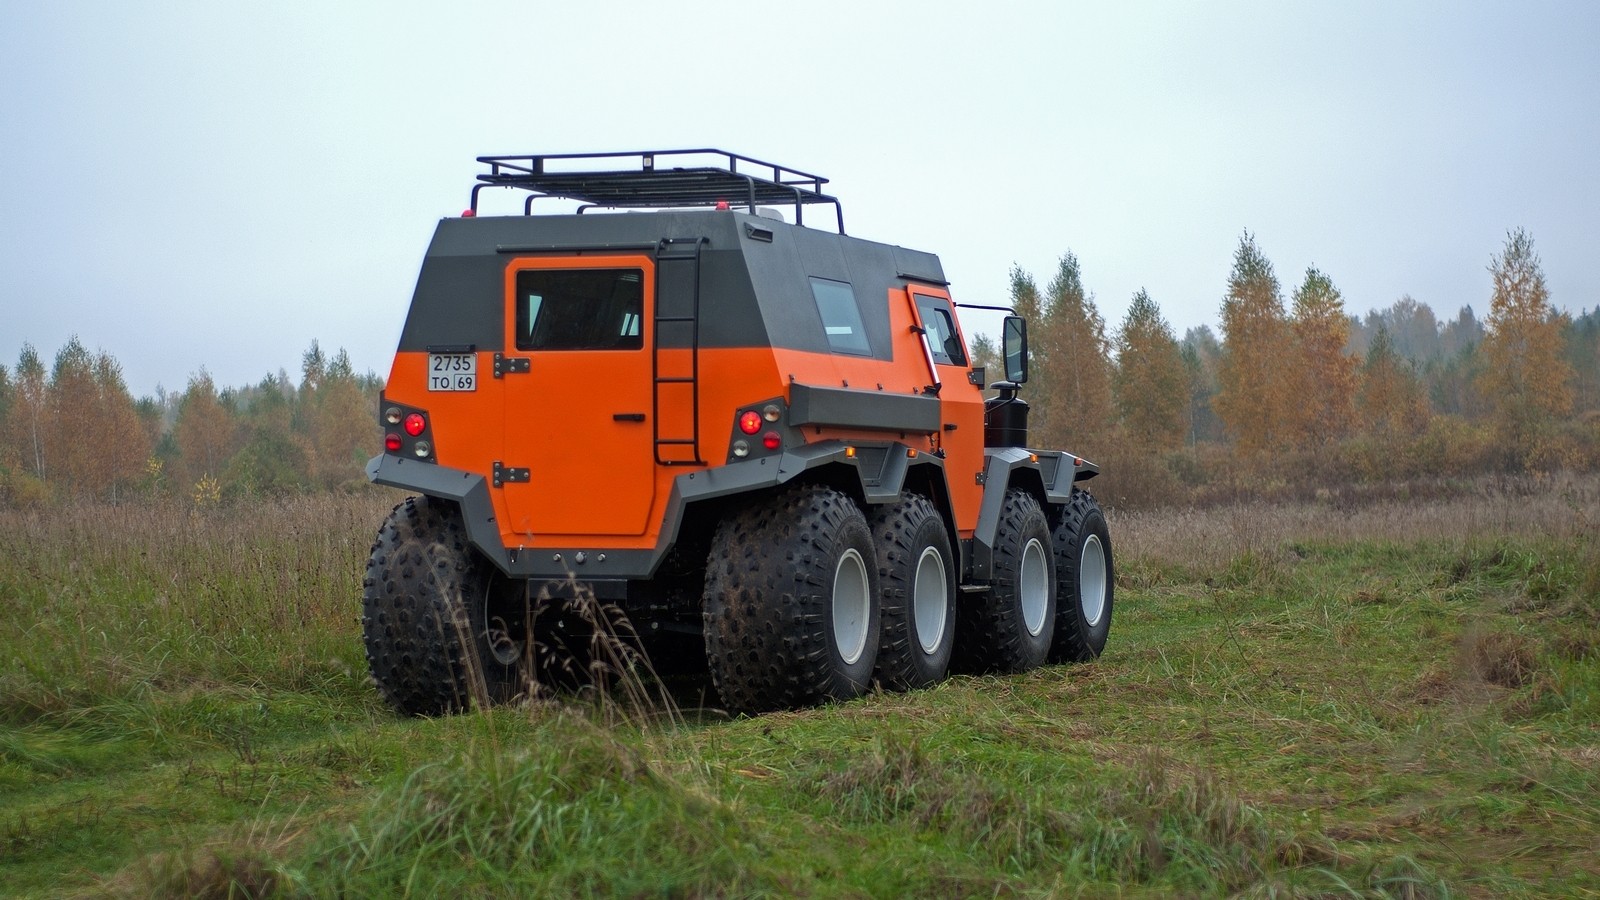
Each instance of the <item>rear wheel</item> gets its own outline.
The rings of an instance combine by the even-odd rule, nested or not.
[[[910,495],[898,503],[877,507],[872,518],[872,531],[877,553],[876,562],[881,588],[882,637],[875,673],[879,682],[891,690],[913,689],[936,683],[947,674],[955,635],[955,567],[946,526],[932,502],[919,495]]]
[[[529,656],[520,591],[509,590],[502,576],[471,545],[457,506],[427,497],[415,497],[396,506],[380,530],[370,555],[363,584],[363,632],[370,671],[382,695],[396,710],[409,715],[437,715],[510,699],[523,689]]]
[[[1049,653],[1055,617],[1056,591],[1049,524],[1036,499],[1025,491],[1011,489],[1005,496],[993,550],[992,587],[960,607],[956,651],[961,668],[972,671],[1022,672],[1044,664]]]
[[[822,486],[804,486],[725,518],[718,527],[708,559],[704,606],[707,661],[717,689],[729,711],[751,714],[859,696],[870,681],[879,646],[879,588],[872,538],[864,515],[847,494]]]
[[[1069,502],[1058,512],[1052,538],[1058,584],[1056,617],[1051,659],[1058,662],[1092,660],[1102,653],[1107,642],[1114,604],[1114,585],[1111,545],[1107,523],[1097,502],[1089,492],[1074,489]]]

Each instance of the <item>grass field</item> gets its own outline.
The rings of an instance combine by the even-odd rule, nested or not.
[[[237,896],[780,895],[932,897],[1086,895],[1600,896],[1600,481],[1489,483],[1456,500],[1347,509],[1254,507],[1112,516],[1120,592],[1110,647],[1101,661],[1010,677],[957,677],[931,690],[731,722],[710,709],[629,709],[587,697],[440,720],[398,720],[366,681],[358,623],[360,576],[372,533],[395,497],[377,494],[205,511],[127,506],[0,514],[0,892],[18,895]]]

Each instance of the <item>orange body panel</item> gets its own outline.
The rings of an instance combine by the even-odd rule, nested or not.
[[[494,378],[494,353],[477,352],[477,390],[469,392],[428,391],[426,352],[397,353],[386,390],[389,398],[428,411],[439,465],[488,475],[496,464],[529,469],[529,480],[490,490],[500,534],[509,549],[602,545],[620,550],[655,547],[675,477],[725,463],[736,410],[776,396],[788,399],[790,383],[907,395],[922,394],[934,380],[916,323],[916,309],[908,290],[891,290],[889,300],[894,360],[768,347],[700,349],[697,384],[656,384],[652,375],[689,375],[695,362],[689,349],[653,350],[654,262],[637,253],[512,259],[506,271],[506,358],[527,357],[530,371]],[[643,346],[638,350],[515,351],[514,283],[517,272],[538,267],[629,267],[644,271]],[[897,441],[926,454],[943,451],[958,537],[972,537],[984,491],[977,478],[983,467],[983,397],[964,366],[937,365],[942,429],[930,434],[856,428],[806,427],[804,440]],[[698,391],[698,452],[703,465],[663,465],[656,462],[657,415],[662,436],[693,435],[693,389]],[[689,460],[690,447],[663,446],[664,459]],[[948,299],[947,292],[918,285],[915,292]]]

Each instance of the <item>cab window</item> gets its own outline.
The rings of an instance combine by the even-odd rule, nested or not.
[[[967,365],[966,351],[955,325],[948,300],[916,293],[915,298],[920,318],[935,362],[944,365]]]
[[[516,345],[519,350],[629,350],[642,348],[643,270],[633,268],[573,270],[561,269],[530,269],[516,273]]]

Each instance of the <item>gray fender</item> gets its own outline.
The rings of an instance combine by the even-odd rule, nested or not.
[[[797,446],[777,455],[681,474],[674,479],[656,546],[649,549],[616,549],[599,545],[533,549],[506,546],[501,540],[487,478],[480,474],[390,455],[376,456],[366,467],[371,482],[455,501],[460,506],[471,541],[494,564],[510,576],[559,580],[574,577],[584,581],[619,581],[650,578],[676,542],[686,508],[692,503],[728,497],[783,485],[812,470],[832,465],[852,471],[868,504],[898,501],[913,462],[906,448],[895,444],[886,454],[853,452],[850,445],[835,440]],[[938,465],[941,486],[943,460],[920,453],[914,465]]]
[[[967,581],[986,584],[992,577],[993,548],[1006,493],[1012,489],[1027,490],[1046,509],[1069,502],[1074,483],[1094,477],[1099,471],[1098,466],[1064,451],[1049,451],[1006,447],[986,449],[985,490],[973,539]]]

